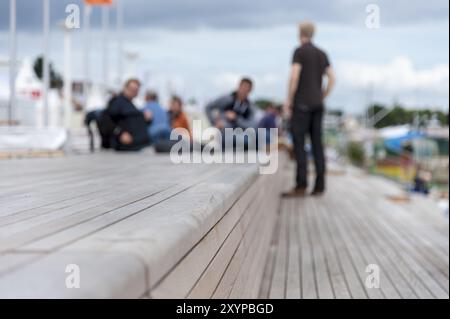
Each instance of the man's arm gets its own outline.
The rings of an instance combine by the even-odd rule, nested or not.
[[[223,113],[226,106],[229,101],[229,97],[225,96],[215,100],[206,106],[205,112],[209,120],[212,125],[216,125],[218,121],[222,120],[221,119],[222,113]],[[219,114],[216,113],[218,112]]]
[[[325,71],[325,75],[327,78],[327,85],[324,91],[323,96],[323,100],[325,100],[331,93],[334,87],[336,82],[336,77],[333,69],[330,65]]]
[[[249,115],[247,118],[239,117],[239,115],[236,119],[236,122],[237,126],[245,130],[245,129],[252,128],[257,128],[257,124],[255,120],[255,107],[252,105],[250,105],[249,108]]]
[[[284,112],[289,118],[292,112],[292,109],[295,96],[298,86],[302,68],[301,64],[297,63],[293,63],[295,64],[292,64],[290,76],[289,81],[288,93],[288,97],[284,107]]]

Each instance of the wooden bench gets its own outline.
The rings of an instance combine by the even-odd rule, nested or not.
[[[257,164],[229,165],[172,165],[167,156],[158,156],[150,153],[126,154],[99,153],[94,155],[59,158],[0,162],[0,278],[0,297],[53,298],[257,298],[277,214],[282,178],[280,174],[260,176]],[[80,267],[80,288],[68,289],[65,281],[72,275],[70,265]]]
[[[0,151],[0,160],[11,159],[36,158],[44,158],[61,157],[65,155],[66,154],[62,151],[43,151],[32,150],[28,151]]]

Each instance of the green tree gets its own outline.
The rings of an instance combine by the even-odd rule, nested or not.
[[[265,99],[261,98],[263,99],[258,99],[255,101],[255,105],[260,109],[262,110],[266,110],[270,105],[276,105],[276,102],[273,101],[268,99]]]
[[[442,125],[448,125],[448,115],[440,111],[433,111],[428,109],[410,110],[406,109],[400,105],[395,105],[392,107],[387,107],[383,105],[378,104],[374,104],[368,109],[370,115],[373,116],[383,111],[389,110],[391,111],[374,126],[379,129],[387,127],[392,126],[408,124],[413,124],[416,117],[417,117],[422,121],[431,119],[436,114],[438,119]]]

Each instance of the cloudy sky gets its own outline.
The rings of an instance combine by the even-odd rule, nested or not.
[[[147,84],[164,92],[170,88],[187,98],[193,96],[200,100],[207,100],[216,95],[230,91],[240,75],[251,75],[256,81],[255,98],[264,97],[282,100],[286,92],[286,82],[292,53],[297,45],[297,23],[305,18],[318,23],[317,44],[327,51],[338,75],[338,87],[328,103],[330,107],[343,108],[352,112],[360,112],[369,100],[390,103],[397,101],[410,107],[423,106],[448,110],[449,90],[449,3],[445,0],[317,0],[313,1],[279,0],[122,0],[125,4],[125,51],[138,53],[137,71]],[[18,0],[19,54],[21,58],[34,57],[40,53],[42,45],[42,0]],[[81,4],[81,0],[52,0],[52,45],[51,58],[57,69],[62,70],[62,35],[56,24],[66,17],[65,6],[70,3]],[[94,26],[91,36],[91,74],[97,82],[102,79],[100,16],[100,9],[95,9],[92,19]],[[8,0],[0,0],[0,58],[8,55]],[[82,52],[84,45],[81,29],[73,32],[74,50],[74,76],[82,79]],[[371,29],[366,26],[367,4],[377,4],[380,9],[380,29]],[[111,76],[116,77],[117,43],[113,27],[109,44]],[[130,62],[126,62],[127,69],[131,72],[136,67]],[[115,8],[111,13],[111,24],[115,24]]]

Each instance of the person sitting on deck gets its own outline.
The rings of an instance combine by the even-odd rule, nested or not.
[[[148,128],[148,135],[150,140],[150,144],[157,144],[162,141],[166,141],[170,139],[171,128],[168,114],[158,102],[158,96],[156,92],[152,91],[148,91],[145,98],[146,102],[144,109],[144,111],[149,112],[151,115],[152,121]]]
[[[257,129],[257,124],[255,120],[255,110],[253,105],[249,98],[249,96],[253,88],[253,82],[248,78],[243,78],[240,82],[237,90],[230,94],[221,97],[207,105],[206,110],[206,114],[211,124],[216,128],[220,130],[224,133],[226,128],[246,130],[250,128]],[[222,147],[225,148],[228,143],[226,134],[222,134]],[[244,147],[246,150],[251,142],[245,136]],[[236,138],[234,135],[233,141],[229,141],[236,149]]]
[[[149,141],[147,133],[147,127],[152,119],[152,115],[149,111],[140,112],[133,103],[133,99],[137,97],[140,87],[140,82],[136,79],[130,79],[125,84],[122,93],[117,96],[112,98],[104,112],[105,116],[109,117],[113,124],[112,137],[112,147],[118,151],[137,151],[147,146]]]
[[[185,133],[187,138],[191,141],[192,139],[192,133],[188,119],[187,115],[183,110],[183,102],[181,98],[177,96],[173,96],[171,100],[169,112],[170,121],[172,129],[180,131],[181,134]]]
[[[254,107],[249,98],[249,96],[253,88],[253,82],[248,78],[243,78],[240,82],[237,91],[219,98],[206,106],[206,113],[208,118],[212,125],[221,130],[228,128],[240,128],[244,129],[251,128],[256,128]]]
[[[429,195],[430,191],[430,185],[432,181],[432,174],[429,172],[423,169],[420,163],[417,167],[416,174],[414,178],[414,181],[413,192],[425,195]]]
[[[269,146],[272,141],[272,137],[270,133],[270,129],[274,129],[278,128],[278,120],[280,113],[281,107],[278,107],[273,104],[269,104],[265,112],[258,125],[258,128],[261,128],[266,129],[266,139],[265,144]]]

